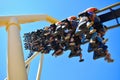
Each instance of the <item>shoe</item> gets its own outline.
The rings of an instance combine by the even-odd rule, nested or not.
[[[110,59],[105,57],[104,60],[108,62],[109,63],[114,62],[114,60],[110,58]]]
[[[90,30],[89,34],[92,34],[96,32],[96,29],[92,29],[94,30]]]
[[[75,46],[75,43],[73,42],[68,44],[71,46]]]
[[[80,59],[79,62],[83,62],[84,60],[85,59]]]
[[[94,50],[88,50],[88,53],[92,52]]]
[[[107,62],[110,63],[115,61],[112,59],[108,59]]]
[[[64,51],[60,49],[56,51],[55,54],[57,56],[61,55],[63,52]]]
[[[66,36],[65,39],[65,40],[69,40],[70,38],[70,36]]]
[[[65,29],[66,27],[66,25],[64,25],[63,24],[62,29]]]
[[[107,39],[105,39],[101,42],[104,43],[105,43],[109,40]]]
[[[38,51],[40,51],[44,49],[44,47],[39,47]]]
[[[70,53],[68,57],[70,58],[75,57],[75,54],[74,53]]]
[[[43,34],[46,36],[50,34],[49,32],[47,33]]]
[[[90,42],[91,43],[95,43],[95,41],[91,39]]]
[[[56,30],[53,34],[54,36],[58,35],[58,32]]]
[[[87,24],[87,28],[89,28],[94,24],[93,20],[92,22],[88,22]]]

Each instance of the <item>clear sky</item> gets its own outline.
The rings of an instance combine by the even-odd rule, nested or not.
[[[103,58],[99,59],[95,61],[92,58],[93,53],[89,53],[88,54],[87,49],[88,44],[82,45],[82,50],[83,48],[82,54],[83,52],[83,57],[85,60],[84,62],[80,63],[79,61],[79,57],[68,59],[69,51],[64,52],[64,54],[56,58],[51,56],[51,53],[45,55],[44,60],[42,73],[41,78],[41,80],[120,80],[120,38],[119,36],[120,32],[120,28],[116,28],[107,32],[105,37],[110,39],[109,40],[107,43],[109,51],[114,59],[115,59],[115,62],[113,63],[109,63],[105,62]],[[79,12],[83,11],[84,10],[89,7],[96,7],[99,9],[108,6],[117,2],[120,2],[120,0],[3,0],[1,1],[0,2],[0,16],[17,15],[36,14],[47,14],[56,18],[59,20],[61,20],[73,15],[77,16]],[[4,80],[7,74],[6,68],[7,68],[6,62],[7,52],[7,33],[4,26],[0,28],[0,52],[1,56],[0,57],[0,80]],[[21,36],[22,44],[24,43],[23,40],[23,34],[29,32],[34,31],[34,30],[43,28],[44,26],[51,25],[47,22],[43,21],[44,22],[38,22],[27,24],[22,24],[21,27]],[[40,56],[38,56],[32,61],[28,78],[30,80],[35,80]],[[29,53],[29,51],[26,51],[23,46],[24,56],[26,61],[26,58]],[[116,23],[113,21],[108,23],[103,23],[106,24],[108,26]]]

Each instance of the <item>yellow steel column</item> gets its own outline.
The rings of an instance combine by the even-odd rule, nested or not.
[[[10,19],[10,20],[6,28],[8,33],[8,80],[27,80],[27,72],[26,72],[24,59],[22,47],[21,43],[20,32],[20,24],[19,26],[17,18],[13,17],[11,18]]]

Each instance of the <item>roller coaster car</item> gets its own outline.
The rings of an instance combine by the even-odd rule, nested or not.
[[[89,16],[87,12],[85,11],[86,12],[82,12],[78,14],[78,17],[85,16]]]

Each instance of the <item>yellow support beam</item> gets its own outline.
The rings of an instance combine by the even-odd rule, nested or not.
[[[23,24],[35,22],[42,21],[46,21],[51,23],[55,23],[59,21],[59,20],[56,19],[52,17],[45,14],[41,14],[39,15],[25,15],[11,16],[0,16],[0,27],[7,26],[11,18],[13,17],[17,18],[19,24]]]
[[[49,23],[54,23],[58,22],[58,20],[50,16],[46,16],[46,21],[51,22]]]

